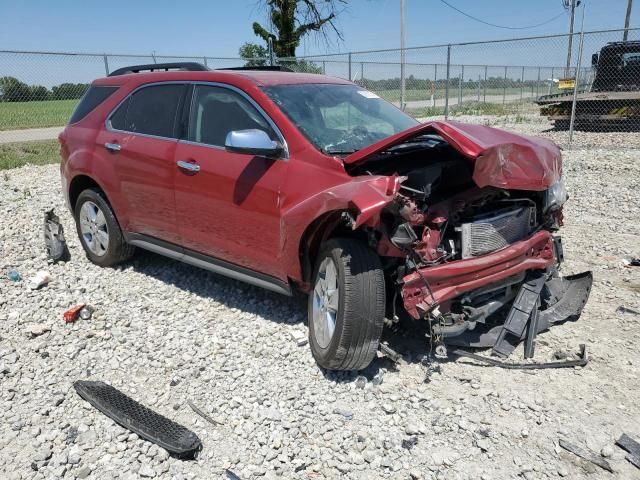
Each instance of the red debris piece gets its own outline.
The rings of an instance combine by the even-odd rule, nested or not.
[[[66,324],[67,323],[72,323],[76,321],[79,317],[80,315],[80,311],[84,308],[85,304],[80,304],[70,308],[69,310],[65,311],[63,315]]]

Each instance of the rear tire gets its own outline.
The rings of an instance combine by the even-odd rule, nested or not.
[[[383,328],[386,302],[384,277],[379,257],[375,252],[359,241],[351,239],[333,239],[323,244],[317,260],[312,281],[313,289],[309,296],[308,310],[309,324],[309,341],[314,358],[321,367],[332,370],[361,370],[368,366],[376,355]],[[334,270],[336,274],[335,284],[332,279]],[[332,292],[332,285],[337,287],[336,292]]]
[[[88,189],[81,192],[75,204],[74,213],[78,235],[88,259],[94,264],[105,267],[115,265],[129,259],[135,251],[135,247],[127,244],[115,216],[102,191],[98,189]]]

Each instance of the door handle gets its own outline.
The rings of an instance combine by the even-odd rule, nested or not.
[[[198,164],[182,160],[178,160],[177,163],[178,167],[192,173],[196,173],[200,171],[200,167]]]
[[[110,143],[108,142],[104,144],[104,147],[108,150],[112,152],[117,152],[121,150],[121,146],[119,144],[115,143]]]

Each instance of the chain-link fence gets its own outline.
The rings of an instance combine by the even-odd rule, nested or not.
[[[589,133],[580,137],[580,147],[598,137],[594,133],[611,131],[636,132],[625,137],[633,147],[640,147],[640,111],[640,29],[628,29],[628,42],[622,42],[624,30],[612,30],[561,35],[422,47],[399,50],[386,50],[306,57],[301,65],[313,71],[347,78],[374,92],[420,119],[452,119],[498,126],[526,133],[555,132],[553,139],[566,146],[574,141],[574,132]]]
[[[475,42],[414,48],[312,56],[277,60],[280,64],[296,71],[320,73],[348,79],[376,93],[419,119],[452,119],[494,125],[524,133],[555,132],[553,139],[564,145],[570,145],[577,131],[581,146],[596,137],[580,133],[610,131],[637,132],[624,137],[631,144],[639,142],[640,112],[640,28],[627,31],[629,41],[622,43],[623,30],[616,30],[514,39],[490,42]],[[57,148],[55,139],[91,81],[127,65],[184,61],[202,63],[212,69],[244,66],[248,61],[238,58],[191,57],[0,51],[0,163],[4,156],[25,156],[36,163]],[[255,59],[248,65],[264,65],[270,62],[266,59]]]

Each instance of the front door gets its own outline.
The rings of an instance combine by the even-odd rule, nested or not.
[[[174,159],[177,142],[177,116],[185,97],[186,86],[182,84],[158,84],[144,87],[136,91],[121,104],[108,121],[108,127],[102,134],[101,142],[108,153],[102,156],[106,162],[113,163],[124,210],[124,216],[128,222],[122,227],[127,231],[146,235],[174,243],[179,243],[179,234],[176,226],[175,201],[173,189],[176,172]]]
[[[273,140],[280,140],[264,114],[247,97],[233,89],[222,86],[195,85],[186,139],[178,142],[175,158],[178,169],[175,179],[175,193],[177,220],[182,244],[187,248],[225,261],[285,280],[284,270],[279,266],[280,234],[280,188],[287,170],[287,162],[282,159],[269,159],[257,156],[227,152],[224,147],[227,134],[232,130],[263,129]]]

